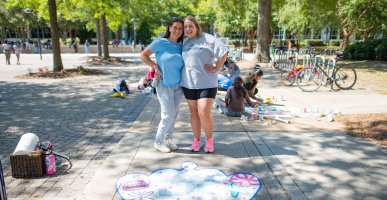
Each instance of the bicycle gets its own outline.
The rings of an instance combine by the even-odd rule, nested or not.
[[[303,70],[303,66],[299,65],[300,66],[296,66],[293,70],[283,70],[283,71],[280,76],[281,80],[281,83],[285,86],[290,86],[294,84],[298,73],[302,68]]]
[[[326,63],[324,57],[320,56],[315,56],[313,67],[306,67],[299,71],[296,79],[297,85],[302,91],[309,92],[315,91],[321,87],[322,85],[326,86],[330,84],[333,91],[333,81],[337,87],[341,89],[346,90],[351,89],[355,84],[357,79],[357,75],[355,69],[351,67],[347,68],[341,67],[336,66],[336,60],[332,58]],[[327,70],[324,70],[324,66],[326,66]],[[332,68],[332,74],[330,72]]]
[[[296,80],[298,72],[305,67],[309,67],[312,66],[312,62],[310,62],[314,59],[315,55],[313,54],[306,54],[302,55],[302,65],[297,65],[298,54],[295,54],[296,60],[295,58],[292,65],[296,65],[293,69],[285,68],[282,69],[282,72],[280,76],[281,82],[284,86],[290,86],[294,84]]]

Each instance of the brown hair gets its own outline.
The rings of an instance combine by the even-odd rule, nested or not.
[[[184,21],[188,20],[192,22],[193,22],[197,29],[196,37],[199,37],[201,32],[202,32],[201,28],[199,24],[196,19],[192,16],[188,16],[184,18]]]
[[[252,72],[248,74],[251,76],[263,76],[263,71],[261,69],[257,69]]]
[[[235,91],[238,97],[245,97],[246,92],[247,92],[244,86],[244,82],[242,78],[239,76],[235,78],[232,85],[233,85]]]
[[[170,36],[170,28],[173,24],[174,23],[181,23],[184,27],[184,21],[182,19],[178,18],[172,18],[166,26],[166,30],[163,36],[161,37],[164,38],[169,38]],[[181,43],[182,42],[184,38],[184,34],[183,34],[178,38],[177,42]]]

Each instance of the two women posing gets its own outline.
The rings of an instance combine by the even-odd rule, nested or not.
[[[184,20],[176,19],[172,19],[167,26],[166,34],[161,38],[155,40],[142,52],[141,57],[144,62],[155,70],[155,78],[159,80],[156,88],[161,107],[161,118],[155,140],[154,148],[162,152],[170,152],[178,149],[178,146],[172,142],[173,131],[181,99],[182,92],[187,100],[191,116],[190,120],[194,137],[191,150],[195,152],[199,151],[202,145],[201,136],[202,128],[206,134],[206,138],[204,151],[208,153],[213,153],[214,151],[212,108],[217,91],[217,74],[221,69],[227,57],[227,49],[224,43],[210,34],[201,32],[201,28],[195,18],[188,16]],[[156,56],[157,64],[149,58],[154,53]],[[183,31],[186,38],[183,43]]]

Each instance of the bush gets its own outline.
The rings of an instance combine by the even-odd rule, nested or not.
[[[66,43],[63,45],[71,45],[72,38],[66,38]],[[78,45],[80,44],[80,40],[77,36],[75,39]]]
[[[351,45],[347,47],[344,51],[343,56],[345,59],[354,60],[376,60],[387,61],[387,39],[381,39],[379,40],[371,40],[363,42],[359,42]]]
[[[277,46],[281,46],[281,40],[279,39],[272,39],[272,43],[273,43]]]
[[[342,40],[340,39],[333,39],[329,41],[329,45],[332,46],[340,46],[342,42]]]
[[[294,39],[285,39],[286,40],[278,39],[272,39],[272,42],[270,43],[274,43],[277,47],[281,46],[285,46],[287,47],[288,45],[288,41],[290,40],[291,42],[293,47],[295,47],[297,43],[298,42],[299,42],[298,40]]]
[[[166,27],[164,26],[160,26],[158,27],[156,28],[158,29],[153,30],[153,34],[157,37],[162,37],[164,34],[166,30]]]
[[[307,47],[316,46],[323,46],[325,45],[323,40],[319,39],[309,39],[305,40],[305,42]]]
[[[387,61],[387,39],[383,39],[375,49],[375,60],[383,61]]]
[[[236,47],[240,47],[241,46],[241,42],[238,40],[233,40],[235,41],[230,41],[232,42],[230,43]]]

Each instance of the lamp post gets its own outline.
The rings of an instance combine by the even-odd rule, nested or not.
[[[134,51],[133,49],[134,53],[136,49],[136,18],[132,18],[131,20],[133,23],[133,36],[134,40],[133,38],[133,45],[132,43],[133,47]]]
[[[41,43],[39,33],[38,18],[36,13],[30,12],[32,11],[28,8],[25,8],[24,11],[25,13],[30,14],[35,16],[36,20],[37,32],[38,42],[38,46],[40,57],[41,61],[42,60],[42,56]]]

